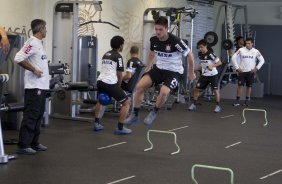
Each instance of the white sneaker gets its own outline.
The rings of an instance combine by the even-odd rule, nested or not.
[[[221,112],[221,107],[218,105],[217,104],[214,110],[215,113],[217,113]]]
[[[157,112],[156,112],[152,110],[146,117],[144,120],[144,124],[147,125],[151,125],[157,116]]]
[[[127,135],[132,133],[132,130],[125,127],[124,126],[122,130],[117,129],[117,131],[116,129],[114,133],[117,135]]]
[[[197,109],[196,105],[193,103],[192,103],[188,109],[190,111],[191,111],[195,112]]]

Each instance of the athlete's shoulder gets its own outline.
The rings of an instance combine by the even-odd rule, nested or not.
[[[181,40],[180,38],[175,35],[171,33],[167,33],[169,34],[169,39],[173,41],[177,41],[177,42]]]
[[[119,54],[119,52],[113,50],[109,50],[111,51],[106,52],[103,57],[104,58],[115,60],[117,58],[123,57]]]
[[[34,37],[30,37],[25,43],[25,45],[37,46],[36,45],[38,44]]]
[[[105,57],[111,57],[112,55],[112,53],[113,52],[109,51],[107,52],[103,55],[103,59]]]
[[[212,51],[208,51],[208,56],[209,54],[210,59],[215,60],[217,57]]]
[[[253,48],[251,49],[255,52],[259,52],[259,50],[255,48]]]
[[[140,59],[136,57],[134,57],[130,59],[131,63],[132,61],[135,66],[143,65]]]
[[[153,35],[150,39],[151,42],[155,42],[159,41],[159,40],[156,35]]]
[[[123,56],[117,51],[114,51],[113,49],[112,54],[113,56],[118,58]]]

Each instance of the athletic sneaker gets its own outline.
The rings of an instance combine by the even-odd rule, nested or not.
[[[193,111],[193,112],[197,110],[197,108],[195,104],[193,102],[188,109],[189,111]]]
[[[132,133],[132,130],[127,128],[124,126],[122,130],[117,129],[117,131],[116,129],[114,133],[117,135],[127,135]]]
[[[36,154],[36,151],[30,147],[26,148],[18,148],[16,151],[17,154],[28,155],[32,155]]]
[[[214,110],[215,113],[217,113],[221,112],[221,107],[218,105],[217,104]]]
[[[240,105],[240,104],[239,100],[235,100],[233,104],[234,107],[235,105],[235,107]]]
[[[132,115],[131,113],[129,117],[125,119],[124,124],[127,126],[131,126],[132,124],[136,124],[140,122],[140,121],[139,117],[132,113]]]
[[[41,144],[36,145],[38,146],[31,146],[32,149],[36,151],[46,151],[47,149],[47,147]]]
[[[100,131],[104,129],[104,127],[99,123],[94,123],[94,131]]]
[[[157,116],[157,112],[156,112],[152,110],[151,112],[150,110],[150,112],[146,117],[144,120],[144,124],[147,125],[151,125],[156,118]]]
[[[245,106],[250,106],[250,100],[245,100],[244,105]]]

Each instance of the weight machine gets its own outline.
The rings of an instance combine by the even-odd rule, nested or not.
[[[60,1],[55,4],[53,18],[54,22],[53,31],[54,35],[53,40],[53,61],[64,60],[62,61],[67,61],[70,67],[70,78],[65,79],[71,83],[74,90],[61,91],[52,97],[52,101],[51,116],[57,118],[68,119],[93,122],[93,119],[80,116],[78,115],[82,112],[92,112],[94,109],[83,109],[83,106],[88,105],[84,102],[94,101],[95,102],[97,95],[95,88],[88,89],[89,86],[95,86],[97,78],[97,66],[98,56],[97,52],[98,48],[98,40],[96,36],[90,35],[78,35],[79,27],[83,28],[84,27],[94,23],[97,24],[107,24],[116,28],[119,29],[119,27],[109,22],[101,20],[102,2],[100,1]],[[84,5],[94,6],[95,12],[99,12],[99,20],[96,21],[92,20],[84,22],[79,22],[80,19],[79,14],[79,7]],[[66,29],[72,30],[72,32],[65,32]]]
[[[1,119],[1,115],[0,118],[0,164],[7,163],[8,163],[9,160],[17,158],[15,156],[11,155],[6,155],[4,149],[3,141],[2,128],[1,123],[2,125]],[[0,74],[0,105],[2,102],[3,88],[3,84],[9,81],[9,75],[7,74]]]

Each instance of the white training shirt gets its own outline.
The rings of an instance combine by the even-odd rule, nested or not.
[[[232,63],[236,70],[240,68],[244,72],[249,72],[254,68],[256,67],[259,70],[261,68],[265,61],[263,57],[260,52],[256,49],[254,48],[250,49],[250,50],[245,47],[241,48],[232,56]],[[256,66],[256,61],[259,60],[259,62]],[[240,64],[237,63],[238,59],[240,62]]]
[[[208,52],[204,54],[200,53],[199,56],[199,60],[200,60],[199,64],[201,64],[202,71],[202,75],[205,76],[213,76],[218,74],[218,71],[216,67],[213,67],[211,71],[210,70],[209,71],[207,67],[216,63],[220,61],[220,59],[212,52],[208,51]]]
[[[108,84],[115,84],[118,82],[117,73],[118,72],[122,72],[124,71],[123,60],[122,56],[120,55],[118,51],[112,50],[104,54],[104,55],[102,58],[102,62],[101,67],[100,74],[97,80],[100,80]]]
[[[45,89],[43,90],[49,89],[49,72],[47,56],[45,51],[43,47],[43,41],[33,36],[31,36],[25,43],[23,47],[21,49],[16,55],[14,59],[15,62],[18,63],[25,61],[29,62],[35,69],[40,71],[44,73],[42,75],[39,79],[35,74],[28,70],[25,70],[24,83],[25,89],[32,89],[36,88],[41,89]]]

